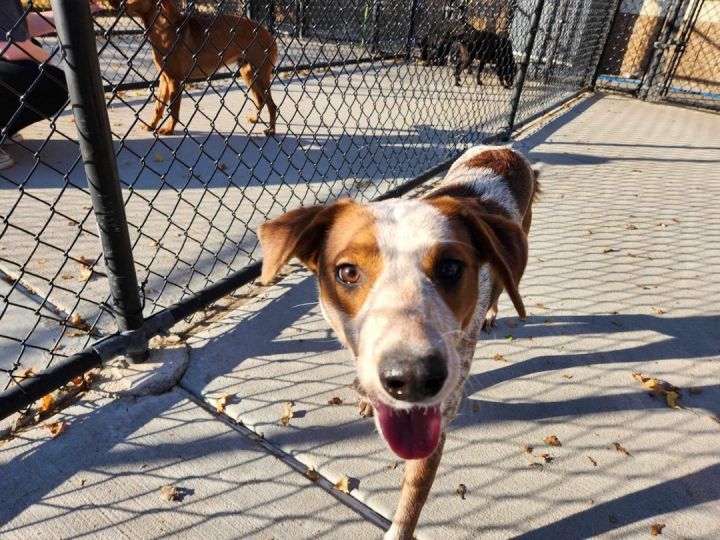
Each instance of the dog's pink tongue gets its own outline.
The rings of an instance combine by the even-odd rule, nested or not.
[[[439,406],[429,407],[414,407],[408,410],[397,410],[382,404],[375,403],[375,407],[382,432],[391,449],[400,457],[404,459],[421,459],[429,456],[437,447],[441,431],[441,415]]]

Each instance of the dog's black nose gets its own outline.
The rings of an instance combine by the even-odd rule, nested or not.
[[[382,386],[393,398],[403,401],[414,402],[419,402],[434,396],[440,391],[447,377],[447,369],[444,359],[438,354],[434,354],[418,357],[396,354],[392,354],[383,359],[380,365],[379,374]]]

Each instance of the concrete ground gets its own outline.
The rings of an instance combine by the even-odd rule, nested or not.
[[[138,276],[145,294],[147,316],[258,258],[255,230],[267,217],[280,214],[284,208],[350,195],[370,199],[431,168],[471,142],[498,132],[504,126],[511,91],[500,87],[494,74],[488,71],[481,87],[467,79],[462,87],[450,86],[452,67],[387,62],[361,66],[351,65],[291,78],[278,77],[271,88],[280,109],[276,137],[263,137],[262,127],[244,121],[254,108],[241,81],[225,80],[188,86],[183,93],[180,124],[174,136],[159,137],[141,129],[141,120],[148,120],[155,98],[152,89],[132,90],[106,96]],[[52,310],[49,318],[21,308],[13,309],[24,316],[0,315],[0,370],[21,358],[23,368],[46,366],[54,354],[67,355],[82,349],[89,340],[84,327],[109,335],[117,329],[111,315],[98,307],[108,300],[109,292],[72,114],[68,107],[53,124],[41,121],[23,130],[24,143],[7,148],[18,164],[0,173],[0,215],[6,224],[0,233],[0,273],[35,294],[37,310]],[[577,81],[546,85],[529,80],[521,102],[520,119],[572,93]],[[83,261],[98,261],[90,280],[83,276]],[[67,328],[57,322],[79,317],[83,328]],[[110,49],[101,55],[104,74],[114,73],[107,61]],[[10,305],[24,305],[26,298],[8,298]],[[283,50],[283,59],[297,53],[290,45]],[[0,371],[0,389],[6,387],[8,376]],[[323,60],[319,52],[307,61]]]
[[[504,296],[497,328],[480,342],[462,408],[449,434],[445,455],[418,530],[419,538],[606,538],[649,537],[653,525],[664,524],[663,538],[720,538],[720,367],[720,218],[713,204],[720,196],[720,116],[613,96],[594,96],[515,144],[534,160],[546,162],[542,180],[545,191],[534,212],[530,263],[520,288],[530,315],[525,323],[518,320]],[[114,399],[96,389],[59,415],[69,428],[54,440],[41,426],[0,444],[0,492],[11,495],[0,504],[0,535],[4,538],[98,536],[218,538],[375,538],[396,504],[402,467],[380,440],[371,421],[357,416],[351,357],[340,348],[318,312],[313,279],[301,270],[193,332],[187,340],[190,362],[177,388],[158,396]],[[680,407],[674,410],[632,378],[637,371],[680,387]],[[342,475],[348,475],[352,489],[349,498],[328,488]],[[183,501],[163,501],[159,490],[166,485],[179,487]],[[286,401],[293,401],[295,414],[286,428],[279,422]],[[216,398],[229,393],[225,417],[213,413]],[[314,484],[302,472],[309,466],[323,476]],[[554,434],[563,446],[549,446],[543,439]],[[455,492],[461,482],[468,489],[463,501]],[[342,405],[327,404],[338,396]],[[538,456],[551,453],[550,463]]]

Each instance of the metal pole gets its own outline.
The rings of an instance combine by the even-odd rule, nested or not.
[[[114,305],[114,314],[120,332],[136,331],[143,327],[143,315],[123,200],[102,84],[88,0],[51,0],[58,37],[68,69],[66,73],[69,94],[79,138],[79,143],[106,266],[108,282]],[[130,362],[142,362],[148,357],[147,340],[142,340],[134,349],[126,351]]]
[[[505,140],[509,139],[514,127],[516,117],[520,99],[524,85],[531,56],[538,30],[541,17],[544,5],[544,0],[538,0],[531,20],[528,41],[521,62],[520,67],[515,79],[512,93],[507,125],[503,138]]]
[[[294,13],[294,21],[293,36],[297,38],[304,38],[304,28],[305,6],[305,0],[295,0],[293,9]]]
[[[611,3],[609,6],[608,13],[611,14],[609,18],[607,27],[604,38],[601,42],[603,43],[599,56],[598,55],[596,62],[590,83],[592,90],[595,91],[603,60],[612,40],[612,31],[615,20],[618,18],[620,12],[621,0],[616,0],[614,7]]]
[[[371,51],[373,54],[379,51],[379,44],[380,20],[381,0],[372,0],[371,17]]]
[[[410,17],[408,33],[406,41],[406,47],[405,60],[408,61],[411,59],[414,44],[414,40],[416,31],[416,21],[418,4],[418,0],[410,0]]]
[[[643,100],[647,99],[650,92],[654,85],[657,78],[662,70],[662,63],[666,50],[672,47],[672,41],[679,28],[678,20],[678,16],[681,16],[681,8],[684,3],[684,0],[675,0],[668,10],[668,15],[657,41],[652,45],[655,49],[648,68],[638,93],[638,97]]]

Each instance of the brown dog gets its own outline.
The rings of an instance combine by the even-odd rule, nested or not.
[[[498,298],[505,288],[521,318],[526,314],[518,288],[528,257],[527,236],[530,230],[533,202],[540,190],[536,172],[522,155],[509,148],[479,146],[469,150],[454,163],[441,185],[420,199],[395,199],[363,205],[347,199],[328,206],[301,207],[260,226],[259,237],[264,255],[261,280],[267,284],[292,257],[296,257],[318,276],[321,312],[355,358],[360,389],[374,409],[379,431],[394,454],[406,460],[399,504],[386,540],[410,540],[438,469],[447,428],[458,410],[481,328],[495,325]]]
[[[205,80],[221,67],[237,63],[241,76],[249,88],[251,97],[258,110],[258,114],[248,117],[249,121],[255,123],[263,106],[267,105],[270,118],[268,128],[263,132],[267,135],[275,133],[277,108],[272,98],[270,90],[274,66],[277,60],[277,46],[271,33],[254,20],[234,15],[183,15],[170,0],[110,0],[114,7],[124,6],[127,13],[141,18],[153,50],[154,62],[160,74],[159,89],[153,117],[146,129],[152,131],[158,126],[167,105],[170,111],[169,121],[157,131],[161,134],[172,134],[178,121],[182,86],[189,80]]]

